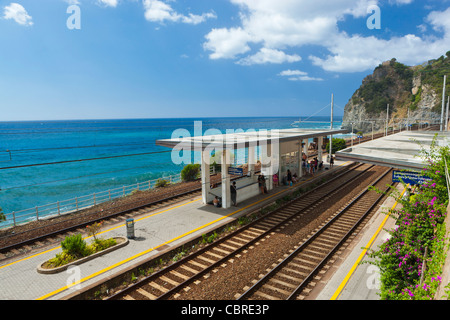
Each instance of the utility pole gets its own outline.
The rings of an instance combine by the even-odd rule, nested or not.
[[[410,111],[408,106],[407,115],[407,130],[410,130],[409,125],[410,127],[409,115],[409,111]]]
[[[353,130],[354,132],[353,126],[353,122],[351,123],[352,127],[351,140],[351,147],[353,147]]]
[[[331,101],[331,113],[330,126],[330,130],[334,129],[333,128],[333,109],[334,99],[334,95],[332,92]],[[330,135],[330,143],[329,158],[329,162],[331,161],[332,153],[332,141],[333,137],[334,136]]]
[[[386,124],[386,136],[388,135],[388,131],[389,115],[389,104],[387,104],[387,109]]]
[[[448,96],[447,106],[446,111],[445,126],[445,131],[448,131],[448,122],[449,112],[450,96]]]
[[[443,89],[442,102],[441,116],[440,127],[440,131],[443,131],[444,114],[445,102],[445,98],[446,80],[446,75],[444,75]]]

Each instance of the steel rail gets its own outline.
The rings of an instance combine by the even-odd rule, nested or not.
[[[338,213],[333,218],[310,237],[288,256],[284,260],[279,263],[263,277],[259,279],[256,283],[236,299],[238,300],[242,300],[249,297],[252,294],[263,284],[296,256],[302,251],[315,239],[320,235],[336,220],[340,217],[370,190],[366,189],[358,195],[355,199]],[[328,260],[341,245],[353,232],[361,222],[378,203],[384,195],[382,193],[376,200],[339,242],[322,260],[298,286],[288,298],[288,300],[296,296],[301,289],[308,283],[317,272]],[[370,185],[374,186],[389,173],[393,169],[388,169]],[[385,191],[389,190],[389,187],[385,190]]]
[[[112,300],[119,299],[148,283],[171,271],[220,245],[221,244],[255,226],[266,218],[274,215],[278,212],[288,207],[294,202],[302,199],[295,199],[288,202],[281,207],[267,214],[239,229],[185,257],[165,268],[144,278],[137,282],[105,299]],[[157,297],[161,300],[166,298],[178,291],[189,283],[195,280],[221,264],[232,256],[235,255],[247,247],[258,241],[274,230],[294,217],[304,210],[304,209],[277,223],[258,236],[242,245],[235,250],[224,256],[209,266],[182,282],[178,285]],[[324,194],[319,198],[310,203],[309,207],[323,200],[333,193],[340,189],[344,186],[354,181],[375,166],[369,166],[363,171],[357,174],[349,180],[347,180],[344,184],[340,184]],[[355,171],[348,169],[326,182],[328,183],[333,182]],[[327,186],[322,184],[303,194],[302,198],[307,195],[317,192],[318,189]],[[355,169],[365,165],[360,163]]]
[[[153,201],[149,202],[145,204],[128,209],[118,212],[99,218],[93,219],[88,221],[55,231],[47,233],[43,235],[28,239],[11,245],[5,246],[0,248],[0,254],[38,241],[44,240],[43,239],[52,237],[71,231],[81,228],[85,227],[90,224],[106,220],[142,209],[162,203],[168,201],[183,197],[201,190],[201,188],[196,188],[188,191],[184,192],[178,194]],[[31,231],[50,227],[59,224],[66,223],[72,220],[78,219],[78,216],[73,218],[69,219],[49,225],[44,226],[36,228],[19,233],[11,235],[5,236],[2,238],[12,237],[27,233]]]

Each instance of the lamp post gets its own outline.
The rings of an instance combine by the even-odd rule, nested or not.
[[[443,127],[444,123],[443,124],[444,116],[445,98],[446,80],[446,75],[444,75],[443,87],[442,102],[441,116],[440,127],[440,131],[443,131]]]

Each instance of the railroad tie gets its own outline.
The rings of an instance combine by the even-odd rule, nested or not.
[[[174,270],[171,270],[170,273],[177,277],[182,279],[187,280],[189,279],[189,277],[182,274]]]
[[[158,298],[145,290],[141,288],[140,288],[136,290],[138,291],[137,292],[151,300],[155,300]]]
[[[179,284],[179,283],[171,279],[166,277],[167,276],[161,276],[160,279],[164,281],[173,285],[174,286],[178,286]]]
[[[150,286],[164,293],[168,292],[169,290],[158,284],[152,281],[152,282],[149,283]]]

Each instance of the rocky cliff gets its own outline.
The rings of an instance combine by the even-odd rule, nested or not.
[[[351,130],[353,121],[353,131],[371,132],[373,127],[375,131],[385,129],[387,106],[389,104],[389,127],[397,129],[402,125],[423,122],[435,122],[440,120],[441,112],[443,77],[447,74],[446,96],[450,95],[450,50],[446,55],[417,66],[407,66],[393,59],[382,63],[376,68],[373,73],[364,78],[360,87],[352,96],[344,109],[343,128]]]

